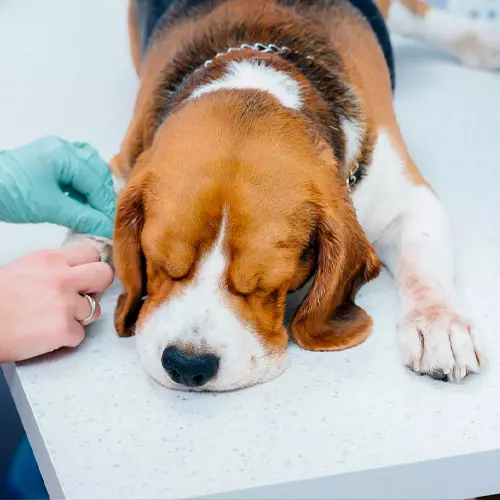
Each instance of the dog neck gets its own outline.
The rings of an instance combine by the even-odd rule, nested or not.
[[[356,95],[347,84],[336,56],[330,52],[327,57],[322,53],[309,54],[288,46],[257,42],[252,44],[246,43],[215,53],[198,64],[189,63],[183,72],[182,67],[175,77],[178,83],[169,85],[170,90],[164,106],[158,117],[158,127],[179,105],[208,93],[232,89],[264,91],[272,95],[284,106],[306,116],[317,134],[329,144],[343,168],[340,174],[345,180],[349,189],[353,189],[363,175],[371,155],[370,141]]]

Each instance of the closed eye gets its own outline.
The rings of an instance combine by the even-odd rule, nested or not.
[[[234,285],[230,279],[228,279],[227,282],[227,286],[229,291],[233,294],[240,297],[245,298],[249,297],[253,292],[244,292],[237,289]]]
[[[151,261],[156,273],[157,271],[165,275],[165,278],[171,279],[173,281],[181,281],[186,279],[192,274],[194,265],[190,264],[186,265],[163,261],[164,262],[159,262],[157,258]]]

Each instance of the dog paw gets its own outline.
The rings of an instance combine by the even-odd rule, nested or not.
[[[459,52],[459,56],[462,62],[467,66],[479,69],[496,70],[500,70],[500,23],[484,21],[475,21],[473,30],[464,39],[460,44]]]
[[[101,257],[101,261],[112,265],[112,241],[106,238],[94,236],[84,235],[84,234],[69,232],[62,246],[69,246],[67,245],[86,243],[91,245],[99,251]]]
[[[444,305],[434,305],[421,309],[416,308],[405,315],[398,327],[398,335],[403,354],[405,364],[412,370],[423,375],[428,375],[434,378],[451,382],[459,382],[470,374],[479,372],[482,361],[474,336],[473,330],[469,322],[467,321],[451,307]]]

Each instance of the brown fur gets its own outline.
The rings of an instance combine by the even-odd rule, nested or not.
[[[197,105],[183,107],[161,126],[155,139],[162,147],[154,147],[141,157],[118,204],[115,240],[116,266],[125,288],[116,313],[117,331],[123,335],[129,334],[138,316],[143,287],[147,281],[148,300],[140,313],[139,321],[189,282],[201,258],[211,246],[217,234],[224,204],[230,207],[227,249],[230,263],[226,279],[229,301],[243,319],[251,323],[271,352],[286,348],[287,336],[283,324],[286,293],[309,278],[316,259],[316,250],[300,261],[313,238],[318,244],[318,274],[309,294],[292,325],[292,333],[299,344],[310,349],[336,349],[352,346],[369,332],[370,318],[353,304],[352,299],[359,286],[378,274],[379,262],[357,223],[343,186],[336,181],[336,162],[324,163],[317,153],[317,145],[308,133],[306,119],[283,108],[266,95],[258,96],[256,109],[266,112],[248,113],[248,103],[238,91],[222,96],[209,96]]]
[[[179,102],[164,122],[157,125],[164,93],[161,88],[166,72],[170,71],[179,48],[191,41],[195,30],[200,33],[212,23],[245,22],[267,8],[273,21],[296,23],[299,19],[271,0],[235,0],[221,5],[205,18],[184,20],[156,38],[143,63],[137,62],[138,33],[133,29],[133,13],[129,13],[133,59],[142,81],[132,120],[120,153],[113,162],[113,172],[130,181],[118,203],[115,237],[115,263],[126,292],[119,300],[116,315],[116,330],[122,335],[131,335],[135,322],[141,320],[190,281],[201,259],[216,238],[224,206],[230,207],[228,237],[226,250],[230,263],[226,278],[228,299],[242,318],[252,324],[270,351],[286,348],[287,336],[283,325],[285,294],[303,285],[316,267],[317,273],[311,289],[292,321],[291,332],[298,345],[310,350],[333,350],[351,347],[363,341],[371,330],[371,318],[353,302],[357,289],[379,273],[380,265],[356,219],[345,189],[345,168],[325,137],[324,126],[313,118],[325,113],[324,104],[304,80],[306,113],[300,114],[284,109],[266,95],[238,92],[207,96],[195,103]],[[331,53],[339,56],[339,78],[355,90],[356,106],[344,103],[366,131],[363,150],[369,155],[379,127],[387,128],[402,156],[408,159],[409,174],[415,182],[425,182],[411,162],[398,127],[393,108],[389,73],[381,50],[370,27],[347,4],[328,8],[311,5],[300,14],[330,43]],[[298,81],[305,78],[292,67],[288,68]],[[268,55],[275,65],[284,64],[278,56]],[[386,14],[390,5],[380,0],[380,7]],[[149,294],[142,308],[141,296]]]
[[[269,30],[264,25],[261,41],[265,42],[267,37],[272,42],[267,33],[272,31],[272,27],[278,20],[285,33],[292,39],[300,38],[300,33],[308,33],[312,39],[320,39],[329,35],[330,29],[327,23],[329,19],[338,19],[339,14],[336,8],[323,6],[319,11],[314,5],[300,11],[301,19],[292,11],[270,0],[254,0],[250,3],[243,0],[233,0],[221,4],[208,15],[202,18],[187,18],[171,27],[161,36],[156,37],[140,68],[141,84],[134,111],[134,115],[120,152],[113,163],[114,172],[125,179],[139,154],[150,146],[156,129],[159,112],[165,108],[164,97],[166,91],[162,88],[161,83],[169,72],[179,71],[179,49],[192,43],[196,38],[196,34],[206,32],[215,24],[222,26],[248,24],[250,19],[263,18],[269,25]],[[360,23],[359,15],[350,7],[339,13],[347,23],[359,25],[363,31],[368,34],[370,42],[375,43],[377,50],[381,53],[374,35],[365,23]],[[200,47],[200,51],[207,51],[206,57],[201,58],[200,63],[211,57],[219,50],[224,50],[222,46],[211,49]],[[343,57],[342,52],[328,50],[329,58],[334,59],[338,56]],[[131,37],[136,40],[131,44],[138,47],[137,33],[131,32]],[[322,112],[315,103],[313,108],[316,116]],[[308,51],[315,57],[315,47],[311,46]],[[225,58],[226,61],[239,56],[235,55]],[[302,77],[295,72],[294,77],[301,79]],[[387,74],[386,64],[382,64]],[[338,64],[333,61],[328,64]],[[339,124],[333,124],[337,129]]]
[[[385,129],[389,132],[394,144],[404,161],[408,177],[416,184],[422,184],[430,187],[412,160],[400,131],[395,113],[388,71],[383,56],[372,32],[366,26],[359,23],[344,12],[345,8],[338,7],[337,15],[333,15],[325,20],[326,28],[331,35],[331,43],[333,48],[341,54],[345,70],[349,79],[352,83],[362,104],[371,135],[375,136],[378,129]],[[387,18],[390,3],[399,0],[378,0],[379,7]],[[419,8],[419,13],[430,6],[418,0],[410,0],[414,8]]]

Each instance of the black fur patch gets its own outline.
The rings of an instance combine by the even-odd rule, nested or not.
[[[141,35],[141,44],[142,54],[146,52],[151,40],[157,29],[161,30],[166,29],[181,18],[193,15],[200,15],[212,9],[216,5],[225,0],[135,0],[136,17]],[[392,89],[395,90],[395,72],[393,51],[388,30],[384,19],[378,7],[373,0],[278,0],[280,4],[292,6],[299,4],[334,5],[340,1],[349,1],[364,16],[374,32],[378,40],[385,57],[390,72]]]

